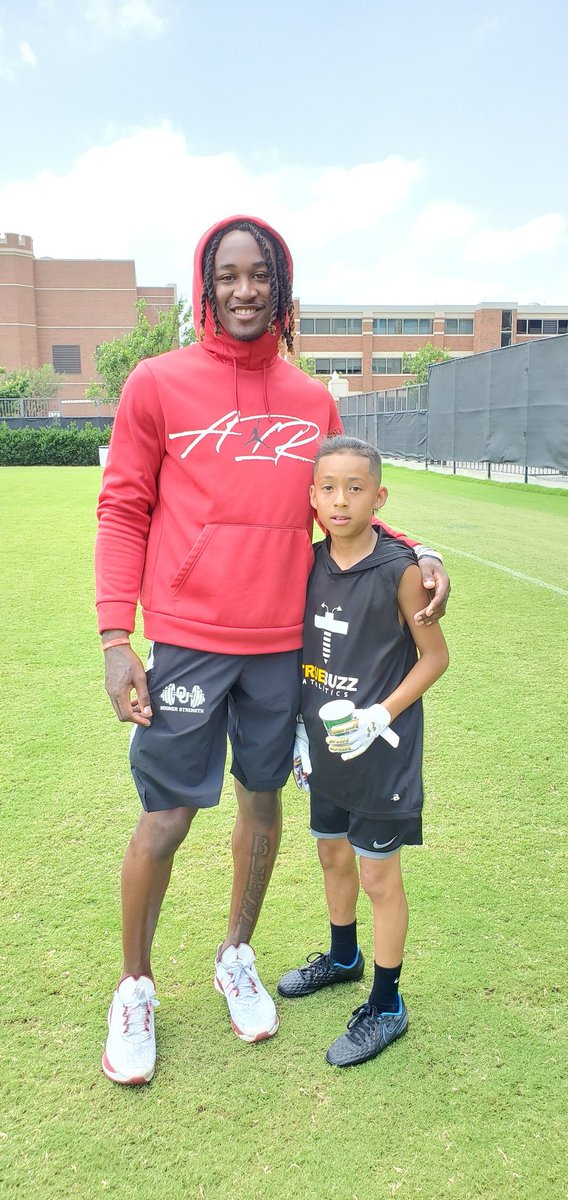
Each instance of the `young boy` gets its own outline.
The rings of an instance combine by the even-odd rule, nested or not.
[[[400,868],[401,846],[422,844],[422,706],[419,698],[447,667],[448,651],[438,624],[418,626],[412,618],[426,600],[414,552],[371,523],[372,515],[387,502],[387,489],[381,485],[381,460],[377,449],[357,439],[341,435],[324,440],[316,457],[310,499],[328,535],[317,547],[307,593],[301,711],[305,727],[299,717],[295,774],[298,785],[311,790],[311,831],[317,841],[331,926],[330,952],[309,957],[307,964],[284,975],[277,985],[281,996],[303,997],[333,984],[361,979],[365,963],[356,939],[356,906],[359,884],[356,856],[360,859],[360,880],[374,907],[374,980],[368,1000],[354,1012],[346,1031],[332,1045],[325,1056],[330,1064],[341,1067],[358,1064],[376,1056],[408,1028],[408,1013],[398,989],[409,913]],[[328,734],[318,714],[322,704],[337,698],[355,701],[353,716]],[[397,749],[380,736],[389,726],[401,737]]]

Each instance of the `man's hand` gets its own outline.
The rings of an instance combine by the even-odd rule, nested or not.
[[[296,727],[296,733],[294,742],[293,757],[293,773],[296,784],[299,789],[305,791],[310,791],[308,777],[311,773],[312,767],[309,751],[309,742],[303,719],[298,719]]]
[[[374,740],[386,731],[390,725],[391,716],[387,708],[380,704],[376,704],[366,709],[355,709],[348,721],[343,726],[338,725],[330,731],[326,740],[331,753],[341,754],[342,761],[347,761],[364,753]]]
[[[146,675],[142,662],[129,644],[110,648],[105,651],[105,687],[118,718],[122,722],[131,722],[146,727],[151,724],[152,712],[148,691]],[[131,691],[135,691],[135,700],[131,699]]]
[[[421,556],[419,562],[423,584],[426,589],[433,592],[429,605],[414,615],[414,620],[417,625],[429,625],[441,619],[444,615],[451,588],[449,578],[441,562],[437,559],[426,556]]]

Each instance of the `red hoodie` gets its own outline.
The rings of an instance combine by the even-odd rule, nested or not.
[[[146,638],[207,651],[242,654],[288,651],[301,647],[306,586],[313,559],[311,540],[313,515],[308,496],[316,450],[324,436],[342,431],[336,404],[327,389],[278,355],[278,330],[250,342],[234,340],[224,329],[216,337],[208,305],[203,342],[140,362],[126,381],[117,411],[98,509],[99,527],[96,548],[98,628],[134,630],[137,601],[141,600]],[[210,236],[236,219],[253,220],[281,243],[292,276],[291,256],[281,236],[258,218],[231,217],[206,232],[197,246],[194,265],[193,313],[201,312],[202,254]]]

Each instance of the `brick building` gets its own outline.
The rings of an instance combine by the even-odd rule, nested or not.
[[[136,325],[136,303],[140,298],[146,300],[148,320],[156,319],[159,312],[171,307],[177,300],[176,285],[161,287],[137,287],[134,261],[128,260],[71,260],[35,257],[31,236],[0,232],[0,366],[7,370],[51,364],[64,377],[60,397],[65,400],[83,397],[85,388],[90,379],[97,378],[93,354],[100,343],[122,336]]]
[[[60,395],[65,401],[83,397],[86,384],[95,377],[94,354],[98,344],[126,334],[136,324],[136,301],[144,298],[150,319],[177,302],[176,286],[138,288],[133,260],[70,260],[34,257],[32,238],[12,233],[0,233],[0,365],[8,370],[51,363],[65,378]],[[350,391],[384,390],[403,386],[402,356],[429,342],[459,357],[544,336],[568,333],[568,308],[484,302],[476,306],[340,306],[306,305],[296,299],[295,357],[312,356],[318,376],[328,377],[335,371],[347,378]]]
[[[428,342],[458,357],[544,337],[568,333],[568,307],[520,306],[513,302],[484,302],[474,307],[460,306],[391,306],[375,307],[306,305],[295,299],[296,321],[295,354],[313,358],[317,375],[328,377],[335,371],[347,377],[350,391],[383,390],[403,386],[406,381],[402,369],[403,352],[415,352]]]

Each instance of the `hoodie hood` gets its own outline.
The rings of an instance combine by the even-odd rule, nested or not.
[[[231,362],[246,369],[261,369],[274,360],[278,352],[278,347],[281,330],[277,322],[275,333],[271,333],[267,330],[258,338],[251,341],[240,341],[230,336],[223,327],[216,337],[214,330],[214,324],[209,304],[207,301],[203,345],[205,349],[220,359]],[[217,232],[237,222],[245,221],[253,223],[263,230],[273,240],[279,243],[286,257],[291,283],[292,279],[293,265],[289,249],[281,235],[264,220],[248,215],[239,214],[225,218],[218,222],[206,231],[200,239],[196,248],[194,259],[193,293],[192,297],[195,328],[199,329],[203,283],[203,253],[208,242]]]

